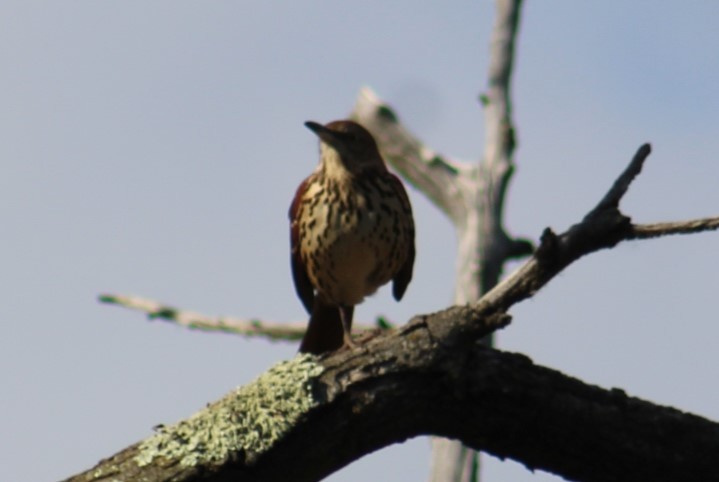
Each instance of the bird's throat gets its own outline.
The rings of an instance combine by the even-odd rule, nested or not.
[[[326,177],[334,180],[341,181],[347,180],[352,177],[352,173],[347,167],[338,151],[333,147],[323,142],[320,145],[320,168]]]

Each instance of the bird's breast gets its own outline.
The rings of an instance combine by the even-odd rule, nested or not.
[[[356,305],[382,285],[391,280],[405,260],[411,226],[403,226],[403,207],[399,198],[382,192],[381,188],[373,188],[370,182],[362,188],[329,182],[313,185],[306,191],[301,207],[299,231],[301,255],[312,283],[319,293],[333,303],[348,305]]]

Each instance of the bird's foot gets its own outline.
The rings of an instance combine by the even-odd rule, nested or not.
[[[343,348],[349,349],[353,349],[358,347],[359,346],[353,339],[351,333],[349,333],[345,332],[343,338],[344,343],[343,344]]]

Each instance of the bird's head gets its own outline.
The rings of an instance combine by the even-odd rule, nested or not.
[[[320,138],[321,161],[328,169],[329,164],[339,161],[343,167],[352,173],[357,173],[369,169],[387,170],[380,154],[376,142],[370,133],[358,123],[347,120],[332,121],[325,125],[310,121],[304,124]]]

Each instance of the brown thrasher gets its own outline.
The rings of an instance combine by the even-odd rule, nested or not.
[[[415,255],[413,218],[408,196],[399,179],[388,171],[371,134],[357,123],[345,120],[332,122],[324,126],[313,121],[304,124],[320,138],[320,161],[315,171],[300,184],[290,207],[291,257],[292,273],[297,294],[310,315],[308,328],[300,346],[300,352],[319,354],[354,344],[351,338],[351,328],[354,306],[392,279],[394,299],[400,301],[411,279]]]

